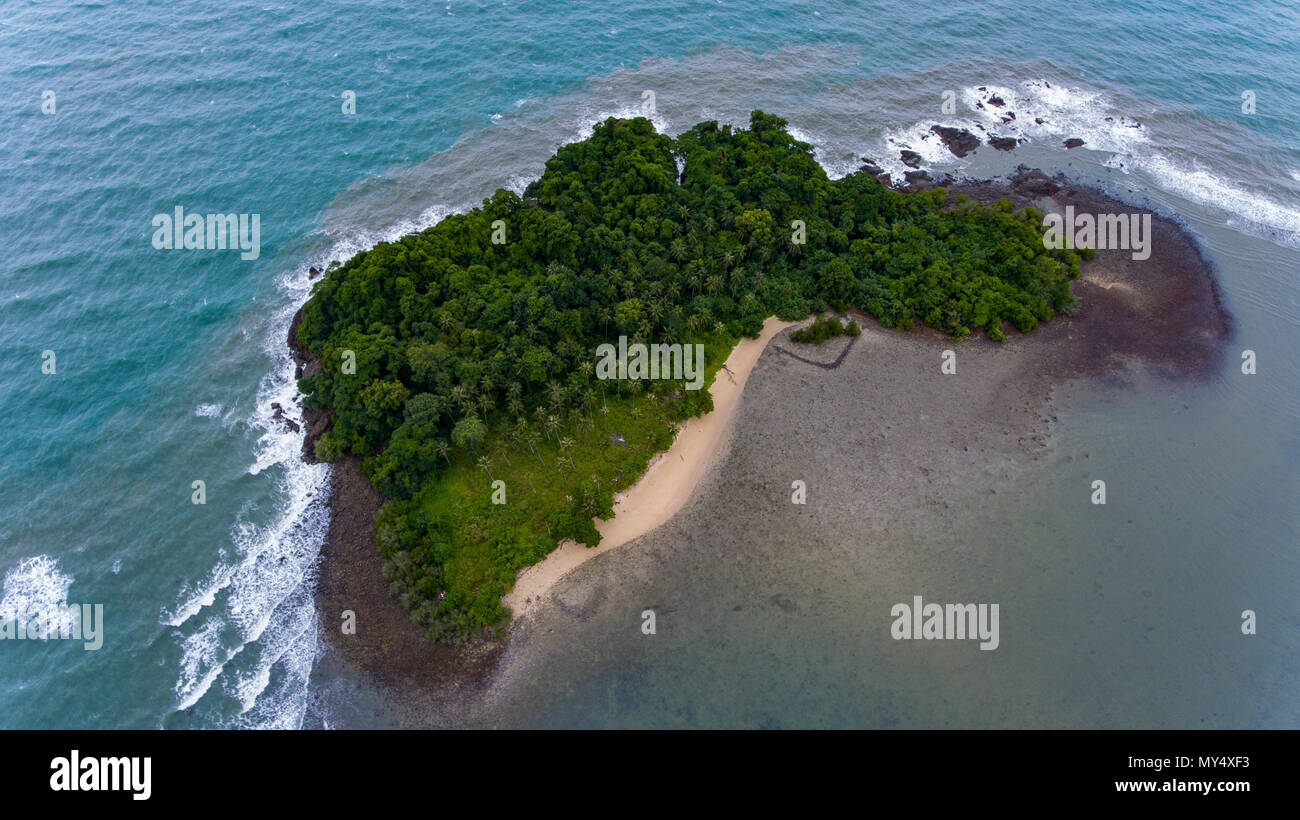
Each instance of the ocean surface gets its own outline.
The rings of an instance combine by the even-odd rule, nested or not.
[[[1089,532],[1079,508],[1060,504],[1065,474],[1024,487],[1024,515],[994,521],[974,508],[950,532],[1006,537],[1010,555],[1028,554],[1048,539],[1069,566],[1095,538],[1151,549],[1152,571],[1187,629],[1234,631],[1240,609],[1260,612],[1259,654],[1226,658],[1256,665],[1268,691],[1238,692],[1252,707],[1204,714],[1158,713],[1142,697],[1108,703],[1104,717],[1075,706],[1060,719],[1070,725],[1300,726],[1300,640],[1298,494],[1300,395],[1300,9],[1291,2],[1082,3],[620,2],[79,2],[10,1],[0,17],[0,605],[0,614],[70,602],[104,605],[104,645],[96,652],[66,640],[0,642],[0,727],[289,727],[338,725],[316,701],[322,625],[312,603],[313,570],[327,521],[328,466],[300,463],[301,438],[273,418],[273,401],[292,411],[293,369],[284,344],[289,319],[309,293],[308,270],[432,223],[505,187],[521,191],[558,145],[585,136],[598,118],[641,113],[644,90],[654,91],[656,127],[673,135],[706,118],[744,123],[753,107],[784,116],[836,177],[869,153],[895,174],[899,147],[917,149],[934,169],[979,176],[1007,173],[1018,163],[1069,174],[1183,219],[1215,266],[1235,330],[1225,371],[1207,385],[1072,397],[1072,424],[1058,427],[1061,451],[1112,455],[1118,472],[1147,489],[1101,533]],[[574,695],[609,690],[609,679],[564,680],[559,668],[516,722],[546,725],[652,725],[678,706],[633,685],[618,698]],[[260,252],[154,249],[154,217],[181,206],[189,213],[259,214]],[[882,695],[846,676],[842,690],[778,700],[766,713],[776,725],[872,724],[864,713],[832,708]],[[1008,155],[985,148],[959,161],[924,133],[936,122],[1026,138]],[[747,698],[747,690],[710,688],[708,677],[683,665],[664,673],[680,699]],[[979,701],[958,701],[929,717],[903,709],[896,725],[981,724]],[[998,93],[1018,117],[1006,125],[976,101]],[[1256,351],[1258,374],[1236,374],[1237,348]],[[772,667],[780,642],[753,656],[754,673]],[[569,674],[619,674],[612,663]],[[1047,677],[1029,684],[1068,688],[1069,681]],[[1243,113],[1244,91],[1254,92],[1255,113]],[[192,503],[200,479],[206,503]]]

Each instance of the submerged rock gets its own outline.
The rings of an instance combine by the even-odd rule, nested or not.
[[[931,129],[943,142],[948,149],[957,157],[963,157],[978,147],[981,143],[980,139],[974,134],[967,130],[963,129],[934,125]]]
[[[995,137],[991,136],[988,143],[995,149],[1003,151],[1009,151],[1016,147],[1018,141],[1014,138],[1008,137]]]
[[[1064,144],[1067,149],[1071,149],[1085,145],[1085,140],[1078,138],[1070,138],[1065,140]]]
[[[901,161],[910,168],[918,168],[921,162],[922,158],[920,154],[914,151],[908,150],[904,150],[900,152]]]

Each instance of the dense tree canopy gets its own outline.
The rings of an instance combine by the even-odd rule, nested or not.
[[[521,197],[501,189],[470,212],[357,255],[322,278],[303,312],[297,336],[323,366],[299,384],[311,405],[333,410],[334,426],[316,445],[321,459],[360,455],[365,473],[390,500],[378,516],[378,537],[393,589],[434,639],[461,640],[505,617],[499,601],[519,569],[542,558],[565,536],[593,545],[599,538],[591,519],[611,515],[613,492],[632,483],[655,451],[668,445],[679,420],[712,409],[708,391],[685,391],[681,382],[606,382],[593,379],[596,346],[624,334],[632,341],[705,343],[711,372],[742,335],[755,335],[768,315],[797,320],[825,307],[857,308],[896,329],[922,323],[961,338],[976,328],[1001,341],[1005,322],[1023,332],[1074,305],[1068,281],[1079,273],[1072,251],[1044,249],[1040,213],[962,201],[948,204],[944,188],[911,194],[888,190],[864,172],[831,181],[813,158],[811,146],[791,138],[782,119],[755,111],[746,130],[704,122],[675,139],[656,133],[647,119],[605,120],[587,140],[561,147]],[[508,502],[491,504],[490,485],[504,480]]]

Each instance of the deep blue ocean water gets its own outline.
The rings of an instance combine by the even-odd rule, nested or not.
[[[1296,572],[1297,347],[1300,343],[1300,141],[1300,9],[1288,2],[1035,4],[682,2],[373,3],[9,2],[0,18],[0,566],[0,613],[26,604],[103,603],[105,647],[93,653],[67,641],[0,643],[0,726],[13,727],[301,726],[307,713],[319,628],[311,600],[311,571],[323,531],[327,468],[298,462],[299,440],[271,418],[270,402],[292,405],[292,369],[282,343],[290,316],[308,293],[307,269],[433,222],[504,187],[521,189],[558,144],[582,137],[597,117],[638,113],[644,89],[656,91],[656,125],[674,134],[707,117],[741,121],[756,106],[786,117],[835,175],[852,170],[863,152],[883,158],[905,143],[956,171],[1001,171],[951,160],[920,139],[932,121],[976,122],[976,87],[1004,89],[1030,142],[1015,161],[1071,171],[1185,217],[1216,263],[1238,330],[1269,370],[1241,392],[1217,396],[1204,428],[1248,422],[1260,446],[1223,451],[1223,473],[1271,489],[1246,494],[1217,525],[1225,535],[1248,531],[1268,555],[1270,574]],[[190,212],[259,214],[262,244],[256,261],[231,251],[155,250],[152,219],[179,206]],[[1295,690],[1287,707],[1259,723],[1296,726]],[[1300,625],[1294,605],[1286,617],[1284,646],[1296,648]],[[1065,154],[1063,137],[1085,137],[1088,151]],[[957,114],[940,113],[941,92],[955,90]],[[193,481],[206,482],[206,504],[191,503]],[[1255,92],[1256,113],[1242,113],[1244,90]],[[55,351],[55,373],[42,373],[43,352]],[[355,115],[341,110],[347,90],[356,93]],[[53,91],[54,113],[42,113],[44,91]]]

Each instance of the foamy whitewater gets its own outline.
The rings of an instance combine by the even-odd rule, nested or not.
[[[73,579],[59,570],[57,561],[46,555],[40,555],[21,561],[6,574],[0,587],[0,623],[22,621],[26,623],[35,617],[61,631],[70,631],[74,618],[67,610],[69,604],[68,593]]]
[[[316,567],[328,522],[329,466],[302,463],[303,419],[285,339],[292,316],[311,293],[310,270],[472,208],[499,187],[521,193],[560,144],[587,137],[598,119],[648,113],[657,130],[674,135],[707,118],[744,125],[754,107],[782,115],[834,178],[856,171],[867,156],[901,180],[901,149],[917,151],[929,171],[976,178],[1008,174],[1019,164],[1061,172],[1180,219],[1201,239],[1216,266],[1243,345],[1258,348],[1269,375],[1218,396],[1197,435],[1222,438],[1217,424],[1248,424],[1292,455],[1298,414],[1292,351],[1299,342],[1300,148],[1295,143],[1297,57],[1284,36],[1239,43],[1239,30],[1295,31],[1294,16],[1270,4],[1247,11],[1191,4],[1175,11],[1123,3],[1110,20],[1082,19],[1083,10],[994,2],[968,17],[891,3],[869,12],[844,1],[781,9],[750,2],[673,7],[670,27],[654,5],[582,2],[541,7],[448,5],[421,12],[377,7],[362,19],[329,2],[271,10],[243,2],[217,9],[182,0],[170,9],[178,26],[161,39],[148,9],[18,7],[0,30],[0,79],[11,89],[55,89],[60,111],[42,116],[38,98],[17,100],[0,168],[9,183],[0,198],[0,228],[11,251],[0,263],[0,329],[16,343],[0,365],[0,569],[5,580],[0,608],[85,602],[105,604],[105,648],[86,653],[64,641],[3,647],[0,672],[0,725],[188,728],[333,726],[335,702],[313,706],[317,693],[352,690],[320,675],[325,621],[313,603]],[[150,218],[180,205],[193,212],[261,213],[262,255],[252,263],[222,252],[155,252],[150,246]],[[1286,578],[1293,554],[1276,545],[1296,522],[1291,509],[1267,494],[1222,514],[1271,553],[1273,575]],[[1005,154],[986,144],[959,160],[929,130],[935,124],[1023,141]],[[1295,487],[1285,461],[1260,467],[1239,447],[1243,475],[1263,470],[1280,491]],[[1195,519],[1206,499],[1191,492],[1172,513]],[[1134,540],[1161,538],[1161,521],[1143,521]],[[41,375],[40,352],[57,351],[58,374]],[[341,90],[357,90],[357,114],[340,113]],[[108,65],[97,57],[117,42],[134,45]],[[1240,93],[1257,91],[1258,114],[1242,114]],[[354,25],[342,41],[331,23],[342,15]],[[205,504],[192,504],[195,480],[205,481]],[[945,90],[954,91],[955,113],[941,110]],[[1158,45],[1141,39],[1150,29],[1167,33]],[[1212,60],[1200,46],[1222,43]]]

